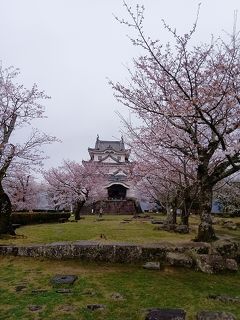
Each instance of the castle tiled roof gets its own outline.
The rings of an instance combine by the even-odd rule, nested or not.
[[[123,151],[125,150],[124,143],[121,139],[121,141],[106,141],[97,139],[95,145],[95,149],[102,151],[104,151],[109,149],[113,149],[115,151]]]
[[[88,148],[89,153],[92,161],[93,159],[94,154],[99,154],[102,156],[103,153],[106,153],[106,158],[110,156],[113,158],[113,154],[122,155],[126,156],[125,157],[125,161],[128,161],[128,158],[130,154],[130,149],[126,149],[124,143],[123,136],[120,140],[114,141],[99,140],[99,136],[98,135],[96,140],[95,147],[96,148]],[[114,159],[116,163],[120,163],[118,159],[114,157]],[[105,159],[104,156],[101,160],[102,163]]]

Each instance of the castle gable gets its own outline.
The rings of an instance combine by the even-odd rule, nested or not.
[[[123,170],[120,169],[112,173],[113,176],[127,176],[127,172]]]
[[[106,163],[117,163],[115,164],[119,163],[119,160],[110,154],[108,155],[99,162]]]

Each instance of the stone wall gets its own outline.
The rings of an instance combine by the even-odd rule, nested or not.
[[[102,243],[94,241],[61,242],[46,244],[41,244],[21,246],[0,245],[0,255],[8,255],[28,257],[44,257],[52,259],[74,259],[95,262],[126,263],[136,263],[153,261],[160,264],[191,268],[195,268],[203,272],[213,273],[238,270],[238,263],[240,263],[240,243],[227,240],[220,240],[212,244],[207,243],[185,242],[179,244],[163,243],[148,245],[140,245],[125,243]]]
[[[131,215],[135,214],[140,211],[139,210],[136,201],[131,199],[128,199],[124,200],[104,200],[97,202],[94,206],[94,213],[97,215],[101,206],[103,209],[103,214],[127,214]],[[89,206],[84,206],[81,211],[81,214],[89,214],[93,211],[92,210],[93,207],[88,205]]]
[[[154,260],[155,261],[164,261],[168,252],[172,252],[183,253],[187,251],[192,250],[197,253],[208,253],[209,249],[209,244],[203,243],[187,243],[175,245],[171,244],[147,245],[139,245],[123,243],[104,244],[93,241],[79,241],[75,242],[60,242],[43,245],[41,244],[22,246],[14,246],[0,245],[0,255],[9,255],[29,257],[44,257],[56,259],[77,259],[89,261],[97,261],[123,263],[134,263]]]
[[[126,199],[128,200],[107,200],[103,201],[103,207],[104,213],[121,214],[134,214],[137,212],[136,207],[135,201],[130,199]]]

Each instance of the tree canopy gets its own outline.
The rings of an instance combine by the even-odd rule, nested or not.
[[[143,27],[144,7],[137,6],[136,13],[125,4],[130,20],[119,20],[123,23],[137,31],[137,37],[132,40],[133,44],[141,47],[145,50],[145,54],[134,60],[133,70],[129,70],[130,78],[129,85],[111,82],[117,100],[130,109],[142,122],[137,126],[128,122],[127,126],[130,137],[131,143],[141,149],[143,153],[161,158],[167,159],[169,168],[175,168],[176,161],[171,159],[187,159],[190,172],[195,172],[195,178],[192,183],[198,190],[198,196],[201,208],[201,223],[199,227],[198,240],[213,240],[215,236],[210,215],[212,198],[212,191],[215,184],[236,172],[240,169],[240,42],[239,35],[235,30],[226,41],[220,38],[212,39],[209,43],[192,46],[191,42],[197,26],[197,19],[189,33],[180,35],[164,22],[164,26],[173,37],[174,46],[162,44],[145,36]],[[183,172],[183,166],[179,163],[179,171]],[[148,144],[146,149],[146,140]]]

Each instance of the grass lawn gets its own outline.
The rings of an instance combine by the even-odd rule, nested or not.
[[[195,238],[197,231],[197,227],[199,222],[199,218],[195,216],[191,217],[190,221],[191,225],[191,233],[185,235],[156,230],[153,229],[157,226],[153,225],[149,219],[134,219],[128,223],[124,223],[123,219],[128,219],[132,216],[103,215],[103,221],[94,216],[86,216],[75,224],[75,222],[59,223],[43,224],[23,226],[16,230],[17,234],[17,238],[0,239],[0,244],[16,244],[41,243],[47,243],[61,241],[92,240],[96,240],[106,242],[116,241],[134,243],[157,243],[163,241],[173,242],[188,241]],[[240,231],[224,229],[220,226],[216,224],[217,235],[221,237],[231,237],[240,240]],[[156,220],[165,219],[165,217],[160,215],[152,215]],[[240,218],[236,218],[234,219],[230,219],[240,223]],[[101,238],[101,234],[104,234],[105,239]]]
[[[194,320],[198,310],[215,310],[231,312],[240,320],[240,304],[234,303],[223,303],[208,299],[208,295],[215,294],[238,296],[240,287],[240,273],[232,274],[209,275],[194,271],[167,267],[160,271],[147,271],[138,265],[99,264],[75,261],[58,261],[18,257],[0,257],[0,320],[31,319],[36,319],[93,320],[103,319],[108,320],[144,320],[145,308],[158,307],[184,308],[188,315],[187,320]],[[163,241],[173,242],[186,241],[193,239],[196,235],[199,218],[194,216],[190,218],[191,228],[191,234],[183,235],[156,230],[150,220],[144,219],[135,220],[125,223],[123,219],[128,219],[132,216],[115,216],[105,215],[101,222],[96,216],[87,216],[77,223],[73,222],[32,225],[17,228],[17,237],[13,237],[0,239],[0,244],[15,244],[46,243],[60,241],[95,240],[107,242],[116,241],[138,243],[155,243]],[[79,278],[74,285],[70,287],[73,293],[65,294],[56,292],[56,288],[51,285],[50,278],[57,274],[76,274]],[[240,231],[224,229],[219,225],[215,225],[217,233],[220,237],[230,237],[240,240]],[[91,311],[86,309],[87,304],[101,303],[107,307],[103,310]],[[43,308],[38,311],[29,311],[29,305],[39,305]],[[112,297],[113,292],[121,295],[123,299],[117,300]],[[26,287],[20,292],[16,292],[16,287],[22,285]],[[42,293],[32,293],[36,289],[44,289]],[[161,215],[153,217],[159,219],[166,219]],[[233,222],[240,222],[240,218],[235,218]],[[106,239],[100,238],[101,233],[105,235]]]
[[[96,320],[100,319],[111,320],[135,320],[144,319],[144,309],[152,307],[165,307],[184,308],[188,315],[188,320],[194,320],[197,312],[201,310],[217,310],[231,312],[236,315],[237,319],[240,319],[240,305],[236,303],[223,303],[208,299],[208,294],[218,294],[235,296],[239,295],[240,281],[239,274],[209,275],[189,270],[167,268],[161,271],[146,271],[139,266],[113,265],[87,263],[72,261],[61,261],[39,260],[30,258],[10,257],[0,257],[1,280],[0,295],[0,320],[30,319],[87,320]],[[72,293],[68,294],[56,293],[56,287],[51,286],[50,279],[57,274],[74,274],[78,276],[78,280],[71,286],[65,286],[65,288],[72,288]],[[91,311],[87,310],[86,305],[100,302],[106,306],[105,310]],[[42,305],[42,311],[29,311],[28,305]],[[123,299],[117,301],[112,297],[112,293],[119,293]],[[25,289],[19,293],[14,290],[19,285],[26,285]],[[37,293],[31,293],[36,289],[43,289],[47,292]]]

